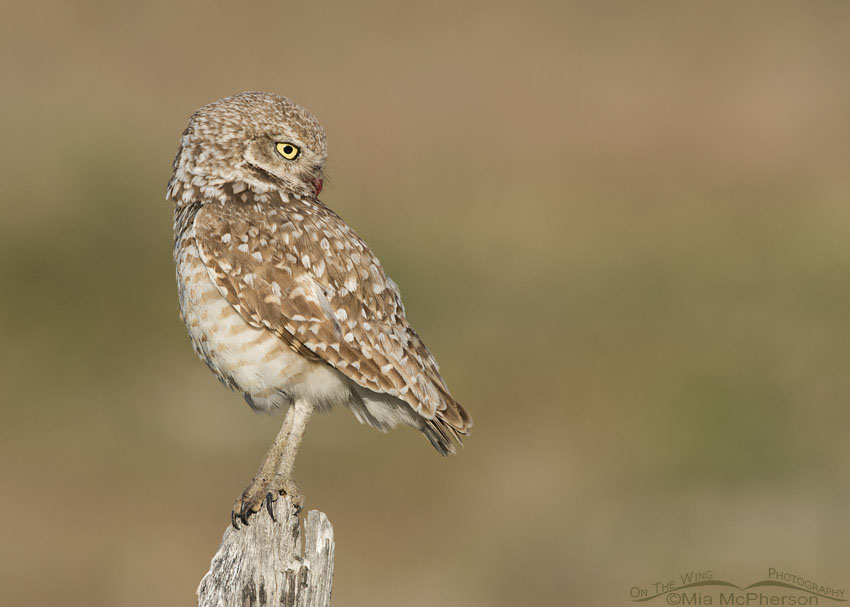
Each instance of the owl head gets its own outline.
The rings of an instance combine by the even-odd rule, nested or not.
[[[206,201],[229,201],[234,194],[250,189],[261,195],[274,190],[298,196],[318,196],[323,184],[323,168],[327,153],[325,132],[315,117],[286,97],[268,93],[245,92],[216,101],[198,109],[190,118],[173,165],[173,173],[168,187],[167,198],[175,201],[178,205]]]

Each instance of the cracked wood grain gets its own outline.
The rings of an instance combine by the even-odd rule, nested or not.
[[[315,510],[308,512],[302,530],[301,520],[289,498],[280,498],[272,506],[276,521],[264,509],[249,520],[251,524],[238,530],[229,525],[224,533],[221,545],[197,591],[199,607],[327,607],[330,602],[334,562],[334,542],[332,526],[324,514]]]

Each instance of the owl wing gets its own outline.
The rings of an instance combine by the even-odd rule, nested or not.
[[[250,325],[272,331],[296,351],[312,359],[331,365],[362,387],[399,398],[427,420],[431,419],[442,436],[466,434],[472,424],[470,416],[450,395],[433,356],[406,320],[399,292],[367,245],[338,216],[317,201],[302,200],[294,210],[286,200],[278,204],[207,204],[198,211],[193,224],[194,235],[201,258],[218,290]]]

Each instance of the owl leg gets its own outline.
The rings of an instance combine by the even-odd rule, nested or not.
[[[293,415],[292,425],[288,434],[287,439],[283,447],[282,456],[278,461],[278,465],[266,496],[266,503],[268,511],[272,514],[271,503],[283,494],[288,495],[293,503],[299,510],[303,504],[303,495],[293,478],[295,458],[305,432],[307,424],[314,410],[313,406],[303,401],[298,401],[291,408]]]
[[[295,456],[305,431],[307,422],[313,411],[313,406],[303,401],[296,401],[287,412],[281,428],[273,444],[265,456],[257,473],[234,504],[231,516],[233,526],[238,529],[239,523],[248,524],[248,518],[260,509],[265,501],[271,516],[271,502],[275,501],[281,493],[290,495],[294,503],[299,506],[304,501],[292,477]]]

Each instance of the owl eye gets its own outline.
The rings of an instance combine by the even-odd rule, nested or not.
[[[289,160],[293,160],[299,155],[300,149],[296,146],[290,143],[276,143],[275,148],[278,153],[285,158]]]

